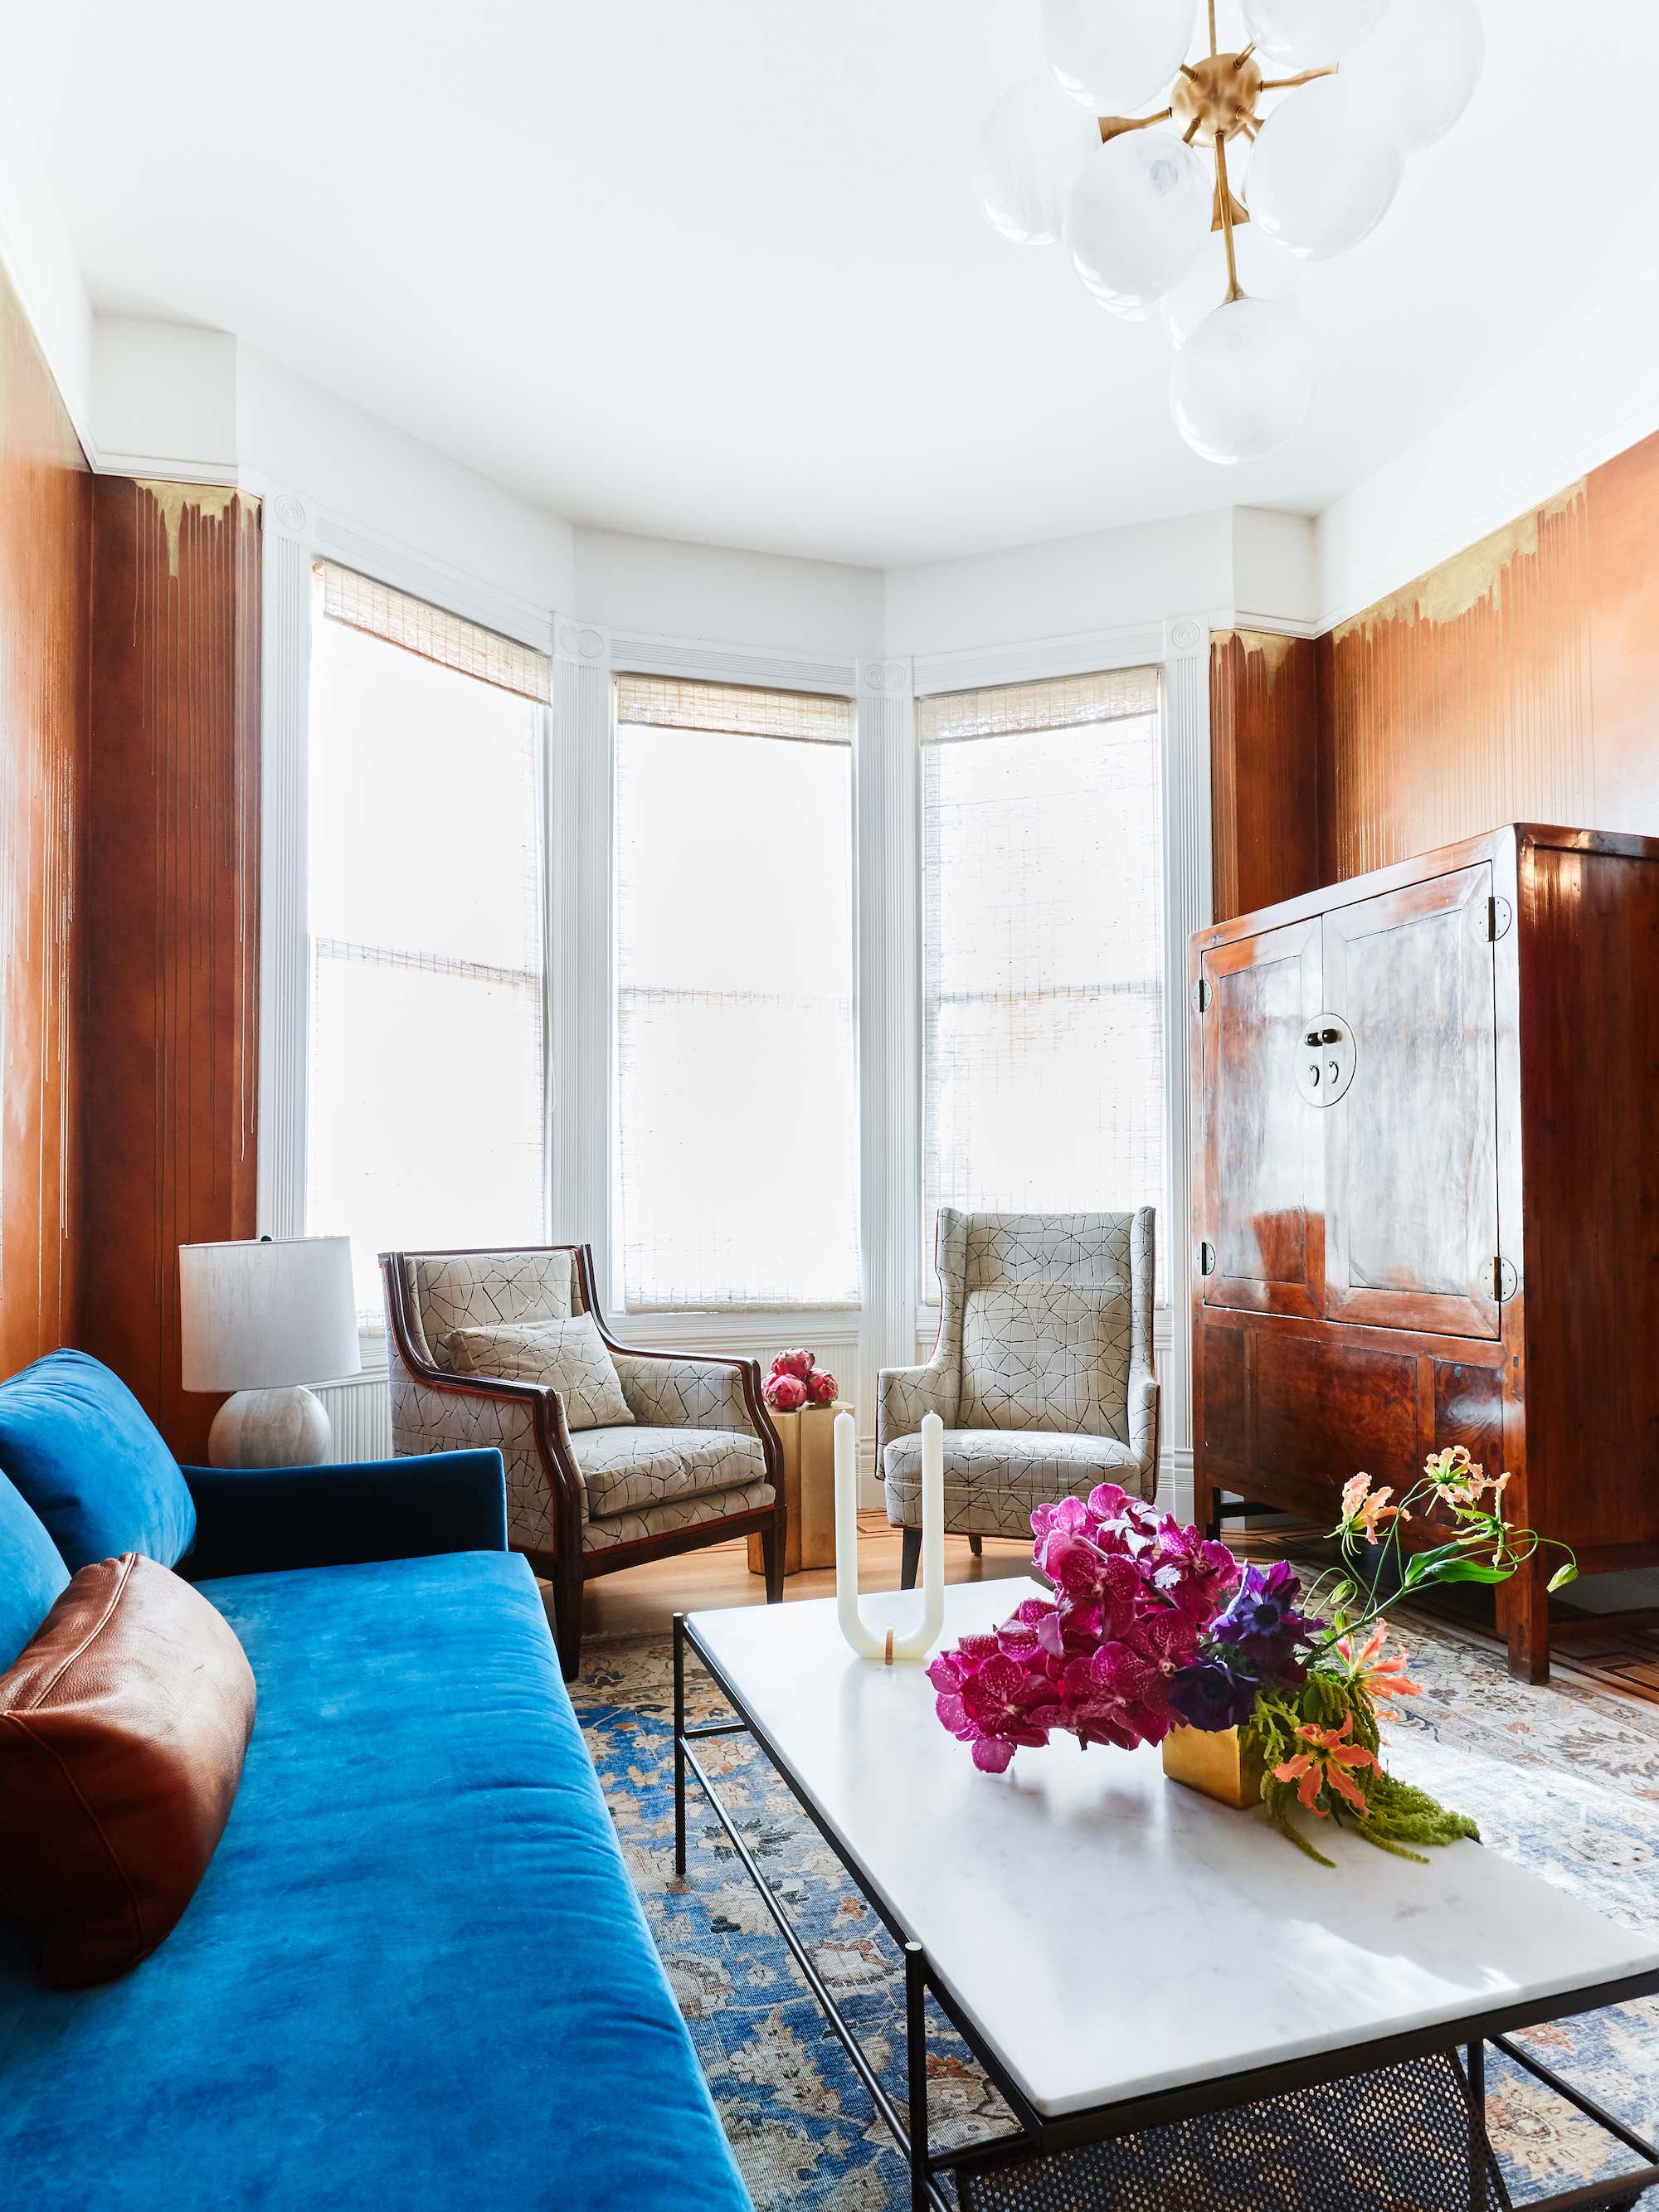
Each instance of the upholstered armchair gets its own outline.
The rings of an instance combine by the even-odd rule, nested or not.
[[[902,1586],[914,1587],[921,1546],[921,1420],[934,1411],[944,1422],[945,1531],[969,1534],[977,1553],[983,1534],[1030,1538],[1033,1506],[1109,1481],[1150,1502],[1158,1482],[1158,1385],[1152,1367],[1153,1210],[1120,1214],[969,1214],[945,1207],[937,1217],[935,1265],[943,1297],[939,1333],[932,1358],[923,1366],[883,1370],[878,1377],[878,1454],[890,1523],[904,1530]]]
[[[579,1671],[584,1582],[639,1564],[757,1532],[762,1536],[768,1601],[780,1600],[786,1540],[781,1442],[762,1401],[759,1364],[752,1359],[628,1350],[610,1338],[595,1295],[590,1247],[557,1246],[513,1251],[390,1252],[380,1255],[386,1303],[393,1446],[398,1455],[497,1446],[506,1466],[508,1540],[553,1586],[556,1638],[567,1680]]]

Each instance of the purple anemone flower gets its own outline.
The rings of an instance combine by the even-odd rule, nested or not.
[[[1258,1686],[1251,1678],[1235,1674],[1220,1660],[1201,1660],[1178,1671],[1169,1686],[1169,1701],[1173,1712],[1188,1726],[1204,1732],[1219,1732],[1248,1723],[1255,1709]]]

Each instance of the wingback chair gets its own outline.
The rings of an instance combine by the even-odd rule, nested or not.
[[[890,1523],[904,1530],[902,1586],[914,1587],[921,1547],[921,1425],[925,1413],[938,1413],[944,1424],[945,1531],[969,1534],[977,1553],[983,1534],[1029,1537],[1034,1506],[1110,1481],[1150,1502],[1158,1481],[1158,1386],[1152,1366],[1153,1209],[1116,1214],[968,1213],[944,1207],[938,1215],[934,1261],[943,1299],[938,1343],[927,1365],[882,1370],[878,1378],[878,1451]]]
[[[388,1252],[380,1255],[386,1304],[393,1447],[398,1455],[496,1445],[505,1459],[509,1540],[553,1586],[556,1638],[566,1680],[579,1671],[583,1583],[599,1576],[757,1531],[762,1537],[768,1602],[781,1599],[786,1528],[781,1443],[763,1401],[757,1360],[628,1350],[610,1338],[595,1294],[591,1248],[570,1245],[506,1251]],[[591,1315],[616,1374],[563,1389],[524,1377],[527,1363],[514,1352],[514,1332]],[[478,1372],[494,1346],[506,1373]]]

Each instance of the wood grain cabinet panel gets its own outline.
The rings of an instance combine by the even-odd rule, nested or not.
[[[1514,1517],[1575,1548],[1589,1571],[1659,1563],[1659,839],[1518,824],[1199,933],[1192,940],[1194,1239],[1215,1267],[1194,1279],[1195,1499],[1200,1519],[1213,1524],[1223,1492],[1334,1519],[1340,1483],[1358,1470],[1401,1487],[1434,1447],[1462,1443],[1492,1472],[1508,1468]],[[1297,1084],[1294,1024],[1310,1001],[1352,1038],[1352,1076],[1332,1104],[1312,1101]],[[1542,1560],[1499,1592],[1512,1668],[1535,1680],[1548,1673],[1546,1565]]]
[[[1323,1310],[1323,1231],[1317,1203],[1319,1131],[1296,1092],[1276,1079],[1291,1064],[1306,1023],[1321,1005],[1321,933],[1317,921],[1244,935],[1205,956],[1200,970],[1206,1011],[1200,1028],[1205,1112],[1197,1171],[1209,1195],[1200,1203],[1202,1296],[1208,1305],[1306,1316]]]

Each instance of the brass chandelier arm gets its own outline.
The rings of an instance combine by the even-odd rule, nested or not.
[[[1297,88],[1320,78],[1340,73],[1340,64],[1332,64],[1322,67],[1308,69],[1296,75],[1279,80],[1263,80],[1260,89],[1264,92]]]
[[[1167,107],[1161,112],[1144,118],[1103,117],[1097,118],[1099,132],[1103,143],[1109,143],[1117,137],[1153,127],[1172,119],[1172,109]]]
[[[1230,304],[1245,297],[1238,280],[1234,240],[1234,223],[1232,196],[1228,178],[1224,137],[1218,137],[1214,147],[1218,177],[1218,195],[1220,206],[1228,276],[1226,302]]]
[[[1218,52],[1217,29],[1216,0],[1208,0],[1208,24],[1210,54],[1212,59]]]

